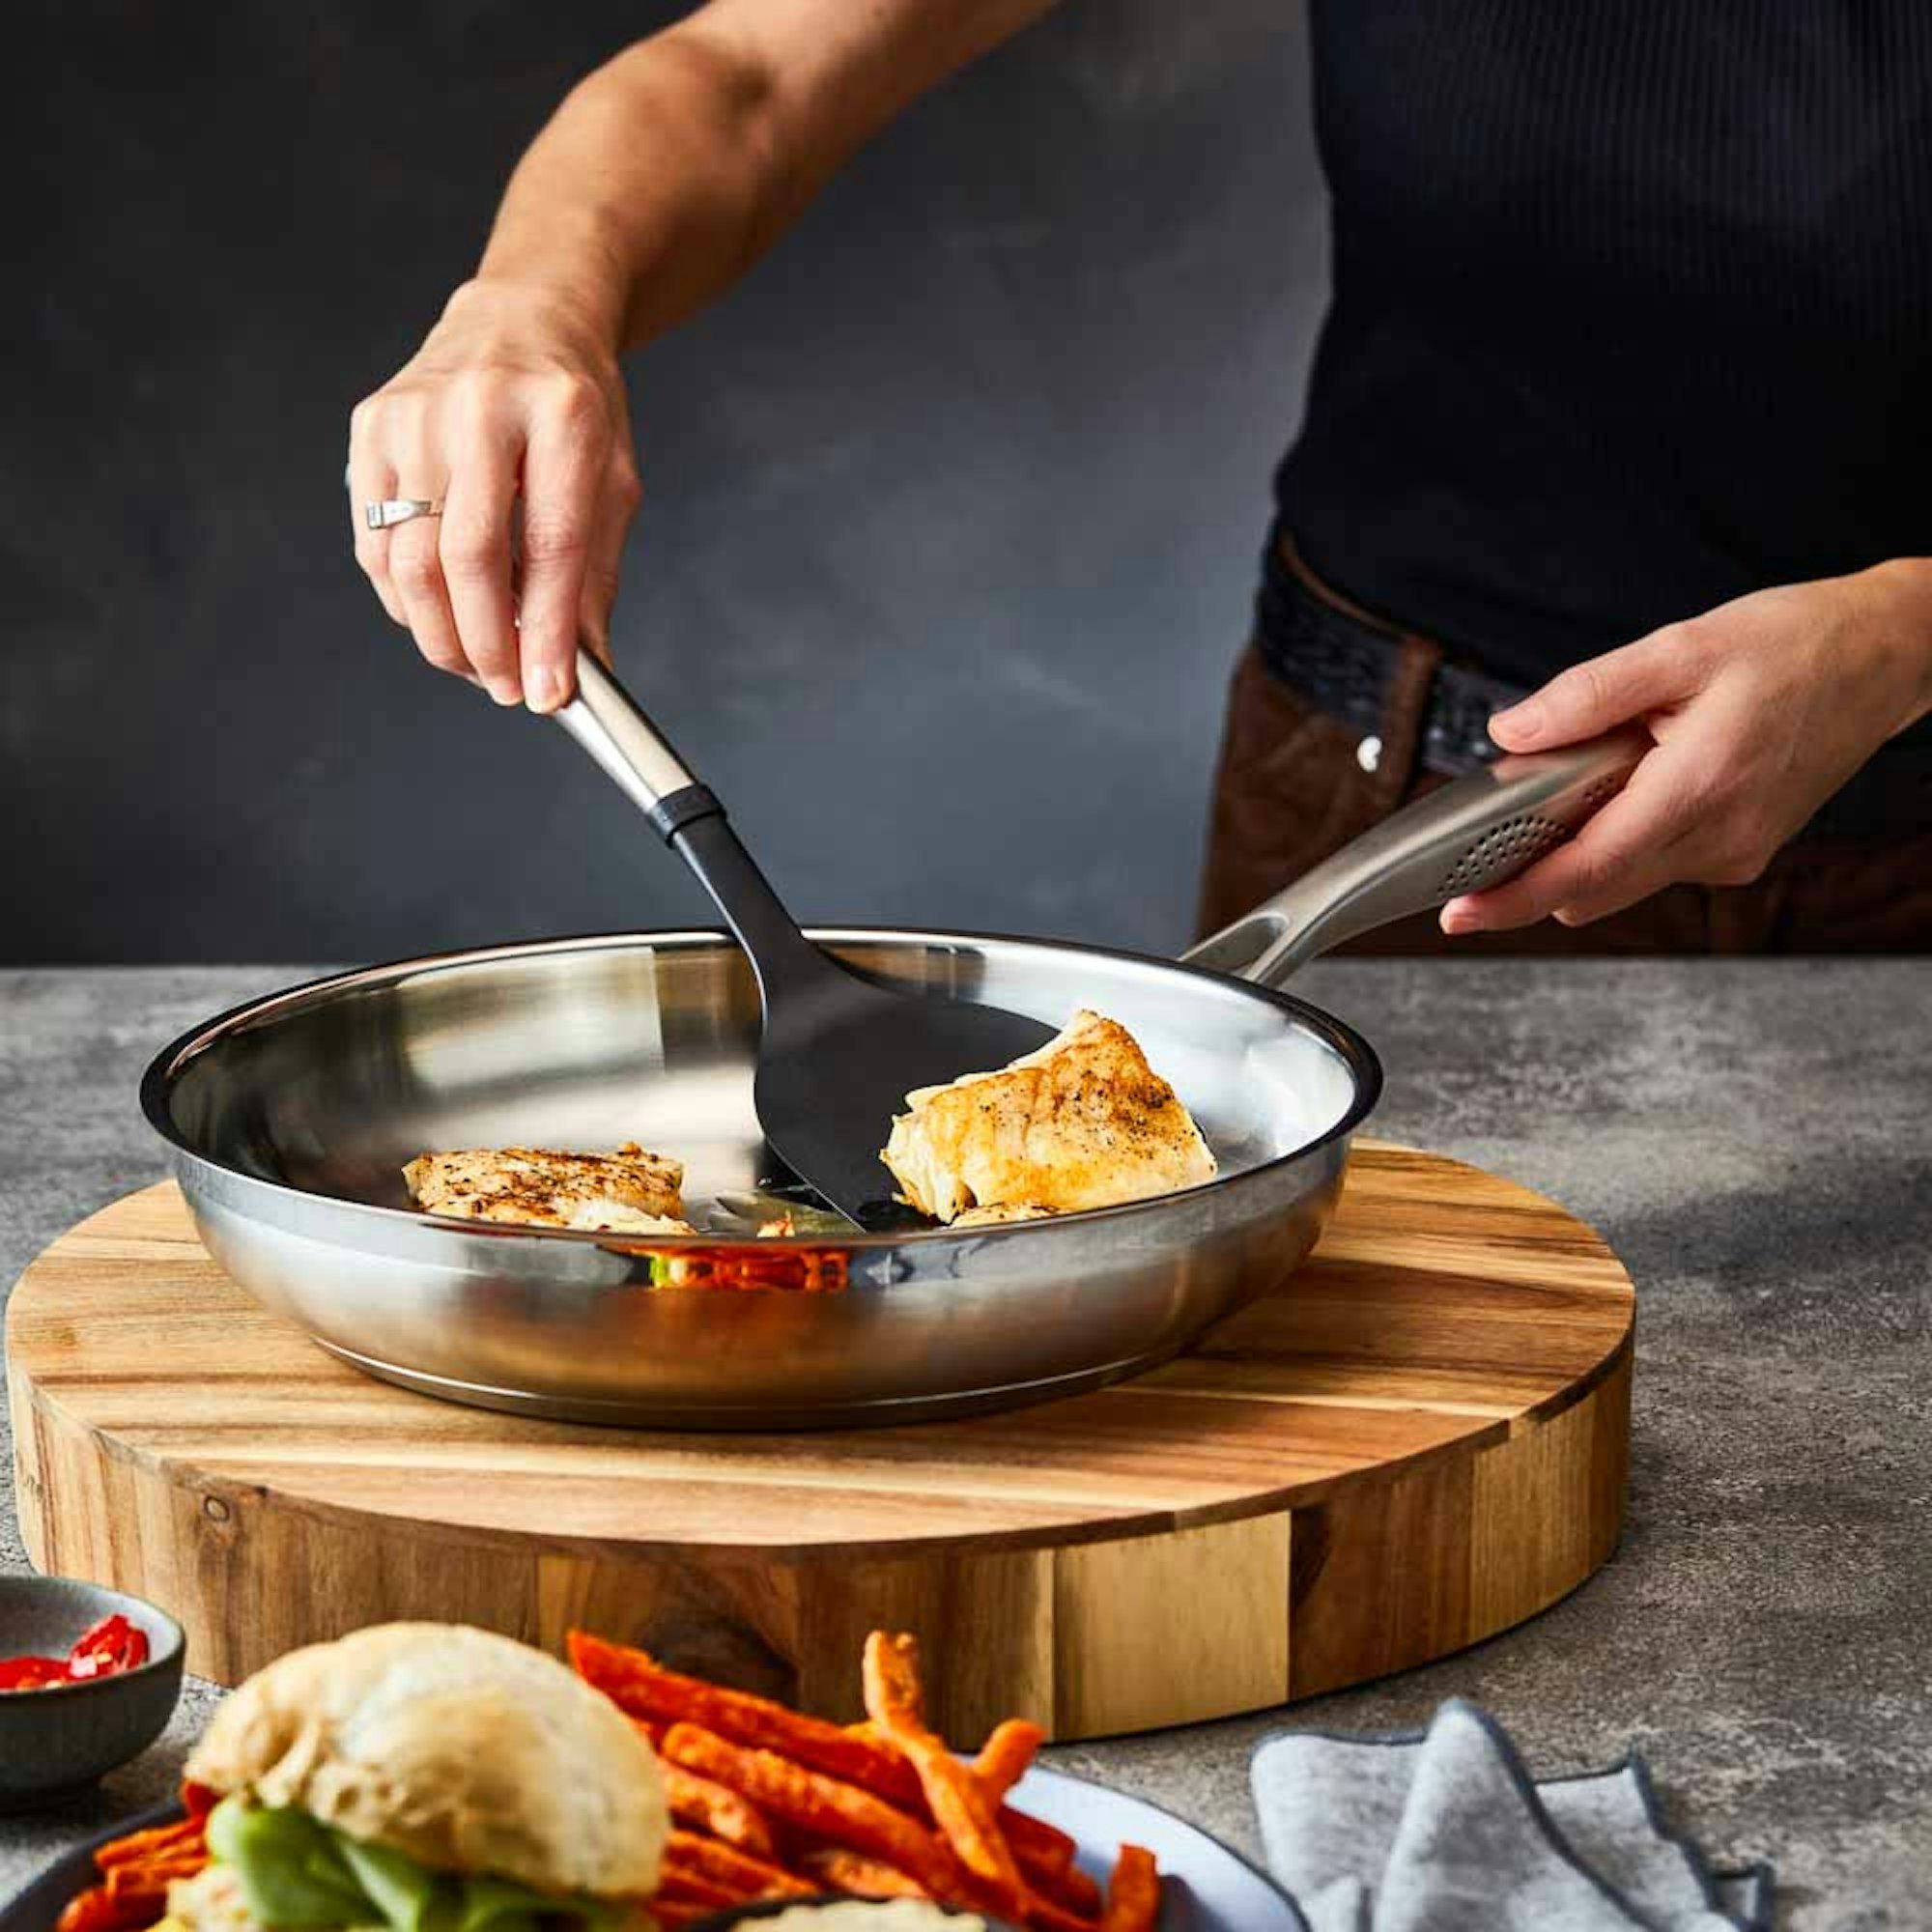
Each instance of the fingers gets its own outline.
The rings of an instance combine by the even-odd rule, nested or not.
[[[1440,923],[1448,932],[1518,927],[1547,915],[1574,927],[1617,912],[1674,883],[1731,888],[1755,881],[1793,836],[1868,755],[1883,719],[1858,712],[1857,639],[1846,632],[1843,591],[1828,582],[1756,592],[1568,670],[1521,704],[1491,722],[1495,741],[1514,752],[1567,743],[1639,717],[1653,742],[1620,793],[1565,844],[1513,880],[1443,906]]]
[[[553,378],[512,409],[491,384],[471,384],[430,399],[394,389],[358,408],[353,420],[350,482],[356,554],[389,615],[409,627],[428,663],[483,684],[497,702],[553,711],[571,697],[579,637],[605,654],[625,538],[640,495],[628,439],[615,436],[608,404],[594,384],[575,378]],[[442,477],[443,512],[371,532],[362,518],[363,503],[397,495],[434,496]]]
[[[1582,927],[1634,906],[1688,876],[1684,857],[1688,841],[1681,838],[1654,849],[1639,863],[1615,877],[1603,893],[1555,907],[1550,916],[1560,924],[1574,928]]]
[[[566,378],[532,425],[525,459],[520,612],[523,680],[533,708],[548,712],[566,702],[572,690],[580,611],[599,514],[601,490],[610,454],[611,431],[607,408],[592,384]]]
[[[457,631],[437,554],[434,520],[425,518],[397,527],[388,536],[390,577],[400,595],[406,620],[425,660],[436,668],[456,674],[469,674],[471,668]]]
[[[1520,753],[1558,747],[1597,737],[1618,725],[1677,703],[1696,689],[1704,668],[1694,634],[1689,625],[1672,625],[1620,648],[1570,668],[1522,701],[1491,719],[1491,737],[1507,752]]]
[[[378,542],[386,546],[386,570],[419,651],[431,666],[460,675],[471,669],[455,623],[438,550],[440,519],[422,515],[378,533]],[[432,498],[444,495],[447,476],[425,436],[408,438],[396,463],[400,493]]]
[[[1606,911],[1629,904],[1670,882],[1673,872],[1669,852],[1694,820],[1696,807],[1677,770],[1679,763],[1661,749],[1650,752],[1635,767],[1621,793],[1593,815],[1576,836],[1511,880],[1485,892],[1449,902],[1442,910],[1441,924],[1448,933],[1516,928],[1569,909],[1602,904]]]
[[[1548,916],[1575,927],[1622,910],[1675,882],[1735,884],[1756,876],[1777,843],[1773,835],[1754,830],[1755,823],[1719,776],[1730,763],[1707,731],[1682,734],[1645,754],[1620,794],[1592,817],[1576,837],[1510,881],[1483,893],[1452,900],[1441,909],[1440,923],[1450,933],[1517,928]]]
[[[483,424],[472,430],[452,469],[443,514],[437,527],[436,554],[460,647],[478,678],[498,704],[515,704],[524,696],[512,588],[513,516],[520,442],[507,426]]]
[[[639,497],[620,374],[549,310],[533,310],[500,291],[452,304],[414,360],[353,412],[349,503],[356,555],[389,616],[409,627],[429,663],[482,683],[498,702],[552,711],[570,697],[581,625],[599,648],[608,629],[624,538]],[[362,519],[366,502],[398,496],[441,498],[440,514],[369,531]]]
[[[480,275],[456,290],[412,360],[352,413],[351,504],[356,555],[390,616],[409,625],[428,661],[484,683],[497,701],[553,710],[570,695],[581,623],[595,639],[607,632],[618,560],[637,496],[623,381],[603,321],[547,289]],[[415,518],[378,532],[359,522],[362,504],[395,495],[441,497],[440,520]]]
[[[587,560],[580,605],[580,634],[585,645],[606,662],[610,661],[611,620],[620,577],[625,540],[640,500],[640,485],[629,448],[614,450],[600,499],[597,523]]]
[[[1440,925],[1449,934],[1512,929],[1530,924],[1572,904],[1609,898],[1644,870],[1647,831],[1654,833],[1650,815],[1630,789],[1594,815],[1575,837],[1514,878],[1485,892],[1451,900],[1441,908]]]
[[[364,401],[352,415],[351,483],[356,555],[389,614],[410,629],[424,659],[437,668],[466,676],[473,674],[452,613],[438,554],[440,518],[421,516],[378,531],[366,528],[366,503],[404,495],[432,498],[444,495],[448,470],[423,406],[412,397],[394,394]]]
[[[400,626],[407,622],[402,603],[388,578],[386,533],[371,530],[367,526],[365,506],[370,502],[383,500],[394,494],[396,480],[392,467],[377,445],[368,414],[369,404],[359,405],[352,417],[348,497],[355,555],[389,617]]]

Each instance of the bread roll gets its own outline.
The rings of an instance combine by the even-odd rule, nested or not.
[[[633,1898],[655,1890],[668,1825],[663,1776],[649,1745],[615,1706],[550,1656],[501,1636],[464,1626],[390,1623],[290,1653],[252,1676],[222,1706],[187,1764],[188,1776],[223,1793],[242,1792],[266,1806],[297,1806],[355,1838],[389,1846],[437,1870],[501,1875],[550,1892]]]

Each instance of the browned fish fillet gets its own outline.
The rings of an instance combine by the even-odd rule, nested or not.
[[[1093,1208],[1169,1193],[1211,1179],[1216,1164],[1183,1104],[1151,1066],[1133,1037],[1117,1022],[1083,1009],[1055,1039],[998,1072],[968,1074],[947,1086],[918,1090],[908,1095],[909,1113],[895,1118],[883,1158],[910,1205],[949,1224],[972,1215],[969,1225]]]
[[[1053,1210],[1032,1204],[999,1204],[994,1206],[970,1208],[957,1214],[949,1225],[956,1229],[1004,1224],[1051,1217]]]
[[[522,1148],[423,1153],[402,1169],[412,1199],[423,1211],[447,1216],[588,1231],[655,1234],[695,1233],[683,1218],[681,1164],[627,1143],[610,1154],[588,1154]]]

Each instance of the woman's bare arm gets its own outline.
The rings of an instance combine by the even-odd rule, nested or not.
[[[579,633],[602,647],[638,486],[618,355],[703,306],[766,250],[850,154],[918,96],[1047,10],[1052,0],[715,0],[686,19],[619,54],[574,89],[515,169],[476,275],[458,289],[415,356],[353,412],[350,480],[357,556],[390,615],[409,627],[429,662],[481,682],[498,701],[550,710],[568,699]],[[443,498],[443,515],[372,532],[362,524],[362,502],[394,496]],[[520,583],[512,585],[513,521],[521,495]]]
[[[1051,0],[716,0],[682,23],[623,52],[577,87],[523,159],[505,195],[478,277],[567,290],[602,329],[633,347],[681,320],[724,288],[772,243],[850,154],[919,96],[1042,13]]]

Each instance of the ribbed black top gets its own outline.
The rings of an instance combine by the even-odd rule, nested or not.
[[[1333,200],[1334,287],[1300,433],[1277,478],[1282,514],[1314,567],[1362,603],[1459,645],[1523,682],[1759,585],[1846,572],[1893,555],[1932,554],[1932,0],[1639,0],[1595,7],[1538,0],[1313,0],[1317,128]]]

